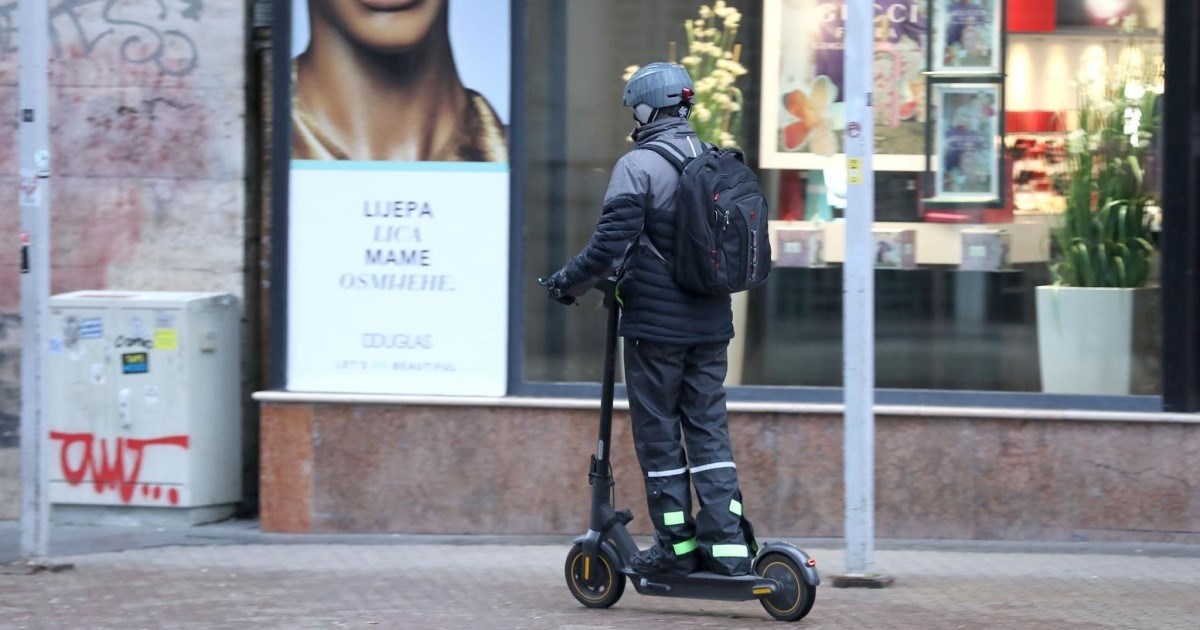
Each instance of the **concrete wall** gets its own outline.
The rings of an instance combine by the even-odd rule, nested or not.
[[[261,524],[264,531],[522,534],[576,534],[586,531],[589,494],[587,467],[596,442],[596,410],[265,403],[262,412]],[[1149,422],[899,416],[877,417],[876,535],[885,538],[1200,542],[1200,467],[1200,420]],[[842,425],[841,416],[773,413],[733,413],[730,427],[747,516],[762,536],[835,537],[843,534]],[[641,475],[633,453],[627,414],[616,412],[613,451],[617,507],[633,508],[635,533],[648,533]]]
[[[243,294],[243,224],[246,214],[246,3],[223,0],[112,3],[104,0],[51,0],[50,112],[51,140],[52,294],[81,289],[201,290]],[[19,404],[20,305],[15,249],[9,248],[10,255],[0,256],[0,450],[16,446]],[[0,233],[13,240],[19,228],[16,186],[19,167],[16,116],[0,116],[0,191]],[[0,0],[0,112],[18,111],[17,0]],[[0,485],[0,518],[14,518],[18,501],[7,489],[20,487],[7,481]]]

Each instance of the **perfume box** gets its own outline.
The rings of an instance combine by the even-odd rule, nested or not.
[[[825,265],[824,252],[824,230],[819,228],[782,228],[777,230],[774,248],[775,258],[773,265],[779,267],[819,267]]]
[[[972,228],[963,230],[961,234],[962,258],[960,268],[964,270],[991,271],[1006,269],[1010,266],[1011,241],[1009,231],[996,229]]]
[[[873,229],[875,268],[916,269],[916,231],[911,229]]]

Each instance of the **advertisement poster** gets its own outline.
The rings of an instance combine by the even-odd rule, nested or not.
[[[384,394],[500,396],[506,394],[507,376],[509,183],[508,140],[510,73],[509,1],[382,3],[293,0],[292,135],[288,221],[288,314],[287,389],[293,391]]]
[[[845,124],[843,66],[846,8],[844,0],[766,0],[764,6],[761,165],[768,168],[799,169],[824,169],[832,155],[842,153],[843,131]],[[875,168],[881,171],[919,171],[924,169],[926,99],[925,80],[928,22],[924,11],[928,0],[879,0],[875,2],[877,28],[874,60]]]
[[[936,201],[984,202],[999,199],[999,156],[997,150],[999,139],[1000,94],[998,84],[938,84],[934,90],[937,116],[936,123],[936,136],[938,163],[935,181]]]
[[[1001,69],[1000,50],[1000,24],[997,0],[935,0],[933,13],[934,37],[933,71],[940,73],[969,74],[999,74]]]

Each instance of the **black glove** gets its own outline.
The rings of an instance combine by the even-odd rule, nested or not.
[[[564,305],[571,305],[576,303],[576,297],[564,292],[565,278],[561,271],[549,277],[538,278],[538,283],[542,286],[546,287],[550,298]]]

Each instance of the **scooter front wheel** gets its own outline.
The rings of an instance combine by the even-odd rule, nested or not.
[[[582,543],[578,543],[571,548],[565,563],[565,577],[572,595],[585,606],[592,608],[607,608],[616,603],[623,594],[625,586],[625,577],[616,566],[610,554],[602,549],[595,559],[589,559],[583,549]]]
[[[798,566],[793,559],[781,553],[769,553],[758,564],[757,571],[759,576],[776,582],[780,588],[774,595],[760,599],[761,604],[768,613],[777,620],[792,622],[800,620],[809,613],[815,601],[816,588],[805,581]]]

